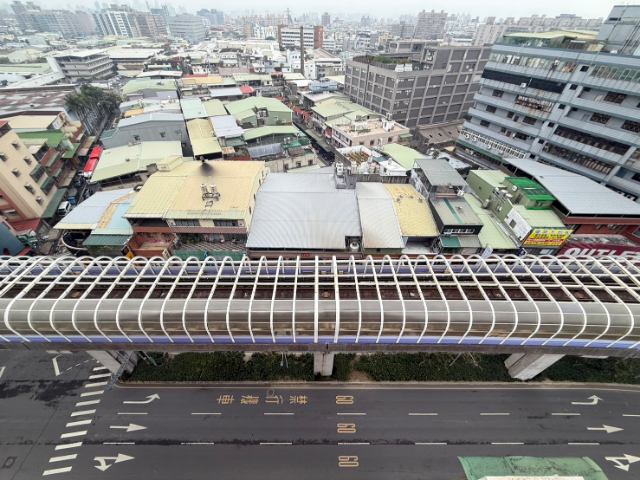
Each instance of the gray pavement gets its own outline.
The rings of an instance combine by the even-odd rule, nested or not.
[[[25,480],[48,476],[65,479],[110,478],[199,479],[210,478],[243,479],[253,476],[268,479],[298,478],[401,479],[459,480],[465,478],[457,456],[504,456],[509,455],[591,457],[612,480],[640,478],[640,388],[627,386],[577,385],[486,385],[476,384],[372,385],[300,384],[255,385],[241,384],[209,385],[119,385],[111,391],[105,390],[105,371],[85,354],[62,355],[56,359],[60,375],[56,376],[52,361],[55,355],[0,351],[0,369],[6,365],[0,384],[0,479]],[[623,429],[608,433],[609,426]],[[10,467],[1,467],[10,458]]]

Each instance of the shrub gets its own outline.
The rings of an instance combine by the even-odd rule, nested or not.
[[[349,379],[352,368],[351,363],[356,358],[356,354],[336,354],[334,358],[334,363],[333,378],[339,381],[348,381]]]

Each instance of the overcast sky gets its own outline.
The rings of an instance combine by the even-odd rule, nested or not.
[[[292,2],[288,0],[245,0],[237,3],[206,0],[191,0],[187,2],[170,1],[176,8],[183,4],[190,12],[202,8],[217,8],[224,11],[236,11],[241,9],[254,10],[256,14],[284,12],[287,7],[291,8],[292,14],[296,16],[306,12],[317,12],[328,11],[335,17],[345,13],[367,15],[380,18],[395,18],[403,14],[415,14],[423,9],[440,11],[444,10],[448,13],[466,13],[483,18],[489,16],[496,16],[496,18],[529,16],[533,14],[545,14],[552,17],[563,13],[576,14],[585,18],[606,17],[613,5],[624,3],[605,0],[538,0],[534,1],[520,0],[449,0],[437,2],[418,2],[414,0],[373,1],[369,0],[325,0],[321,2]],[[35,0],[44,8],[66,8],[70,5],[84,5],[93,7],[93,0],[82,3],[77,0]],[[132,0],[102,0],[99,2],[132,4]],[[155,0],[150,0],[151,7],[155,5]],[[139,0],[140,4],[144,6],[144,0]]]

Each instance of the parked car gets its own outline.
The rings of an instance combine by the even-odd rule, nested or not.
[[[67,201],[63,201],[59,206],[57,212],[58,217],[63,217],[67,215],[71,210],[71,204]]]

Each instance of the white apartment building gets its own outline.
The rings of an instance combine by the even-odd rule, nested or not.
[[[61,53],[54,56],[55,60],[68,81],[75,82],[80,79],[101,78],[111,76],[113,63],[105,50],[85,50],[81,51],[68,53]]]
[[[125,6],[112,5],[111,9],[101,11],[93,14],[98,30],[102,36],[120,36],[132,38],[141,36],[136,21],[134,12],[131,7]]]
[[[278,28],[278,41],[281,46],[300,46],[300,27],[279,25]],[[303,31],[304,43],[304,48],[322,48],[324,35],[322,26],[316,26],[312,27],[304,27]]]
[[[493,44],[500,40],[506,32],[508,25],[504,24],[496,24],[496,17],[488,17],[486,23],[479,25],[473,42],[473,46],[482,46],[486,44]]]
[[[182,14],[177,16],[171,16],[167,18],[167,24],[172,36],[179,37],[190,40],[192,42],[200,42],[206,39],[206,33],[204,23],[204,18],[187,14]]]

